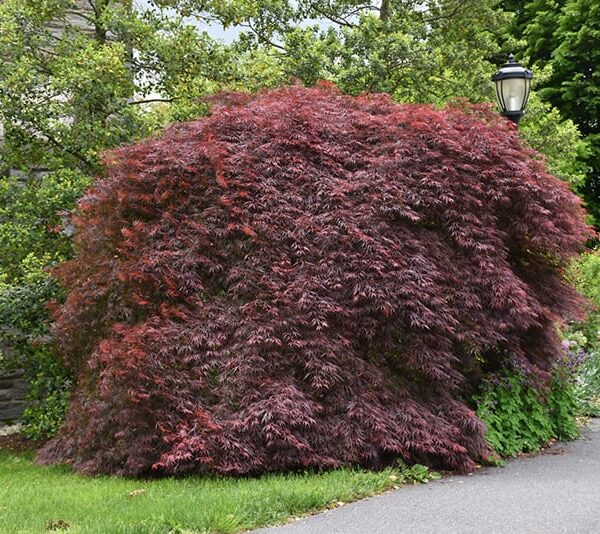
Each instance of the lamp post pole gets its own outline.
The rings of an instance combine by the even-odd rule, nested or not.
[[[515,60],[514,54],[510,54],[507,63],[502,66],[491,78],[495,83],[497,101],[501,111],[501,114],[518,125],[519,122],[523,116],[530,92],[530,83],[533,76],[533,72],[525,68]]]

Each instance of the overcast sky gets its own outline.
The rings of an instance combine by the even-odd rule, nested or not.
[[[205,31],[212,37],[220,40],[226,43],[230,43],[236,39],[243,29],[234,27],[232,28],[224,29],[219,23],[208,24],[202,21],[190,17],[189,21],[198,27],[201,31]],[[149,0],[134,0],[134,5],[141,9],[147,8],[151,5]]]
[[[205,31],[212,37],[220,40],[225,43],[231,43],[238,37],[241,32],[248,31],[247,29],[238,27],[233,27],[225,29],[217,22],[209,24],[203,21],[193,18],[188,18],[189,22],[198,27],[201,31]],[[323,28],[326,28],[332,25],[329,21],[321,20],[307,20],[300,25],[307,26],[317,24]],[[148,8],[151,4],[150,0],[134,0],[134,5],[141,9]]]

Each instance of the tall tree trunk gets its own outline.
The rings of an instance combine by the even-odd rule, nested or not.
[[[106,44],[107,33],[106,29],[100,19],[107,8],[110,0],[97,0],[97,1],[94,7],[95,14],[94,29],[95,37],[96,41],[102,44]]]
[[[389,20],[390,12],[390,0],[382,0],[382,3],[380,9],[380,18],[383,22],[387,22]]]

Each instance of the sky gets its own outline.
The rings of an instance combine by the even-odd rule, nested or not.
[[[216,23],[208,24],[204,21],[199,20],[190,16],[187,20],[196,26],[202,31],[206,31],[212,38],[220,40],[225,43],[231,43],[236,39],[243,30],[243,28],[235,27],[224,29],[220,24]],[[134,5],[141,9],[146,9],[150,7],[151,2],[148,0],[134,0]]]
[[[232,27],[225,29],[218,22],[210,23],[191,17],[186,20],[198,27],[202,31],[206,31],[212,38],[220,40],[225,43],[228,44],[232,42],[244,31],[248,31],[247,29],[239,27]],[[316,23],[324,29],[332,25],[329,21],[319,20],[307,20],[301,25],[304,26],[313,25]],[[134,5],[141,9],[148,9],[151,5],[151,0],[134,0]]]

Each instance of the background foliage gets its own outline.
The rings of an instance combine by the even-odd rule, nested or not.
[[[559,110],[563,118],[572,120],[582,134],[589,148],[581,159],[588,167],[583,181],[578,184],[578,190],[585,200],[587,208],[598,224],[600,213],[600,124],[598,120],[600,113],[600,74],[597,67],[600,62],[600,0],[568,0],[561,2],[550,0],[504,0],[503,7],[514,11],[516,15],[510,28],[510,33],[519,40],[524,54],[537,72],[544,72],[542,83],[538,84],[540,96]]]
[[[588,304],[587,317],[585,321],[571,325],[564,342],[567,348],[576,360],[580,362],[576,392],[582,412],[587,415],[600,415],[600,250],[596,248],[596,251],[585,254],[574,265],[571,275],[578,290],[589,299]]]
[[[46,267],[71,257],[73,245],[71,237],[73,230],[63,210],[73,206],[90,182],[89,178],[80,172],[63,169],[37,178],[33,177],[25,180],[7,177],[0,182],[0,249],[5,252],[0,258],[0,333],[4,350],[2,360],[5,366],[24,368],[30,382],[29,403],[25,416],[26,431],[35,438],[54,434],[64,415],[72,378],[55,355],[48,326],[48,302],[62,298],[64,292],[46,271]]]

